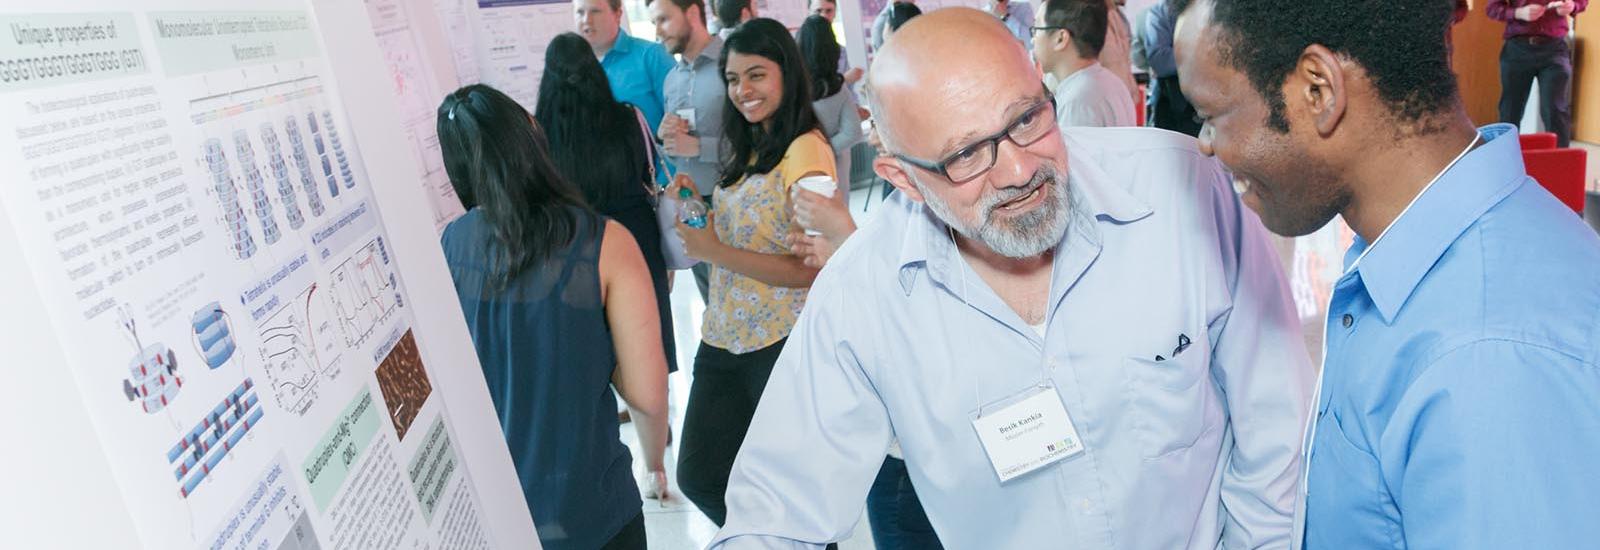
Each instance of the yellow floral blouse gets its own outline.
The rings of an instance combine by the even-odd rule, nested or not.
[[[786,207],[790,188],[807,173],[822,172],[837,180],[834,154],[828,141],[819,130],[795,138],[778,165],[770,173],[748,176],[733,186],[716,188],[713,195],[714,223],[717,236],[724,244],[748,251],[767,254],[790,254],[784,241],[793,221]],[[703,328],[704,341],[709,345],[740,354],[768,347],[788,336],[806,300],[807,289],[774,287],[718,266],[712,266],[708,302]]]

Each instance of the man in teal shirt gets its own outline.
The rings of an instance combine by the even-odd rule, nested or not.
[[[1600,539],[1600,472],[1600,299],[1600,238],[1525,172],[1514,126],[1503,124],[1474,129],[1458,93],[1445,39],[1453,7],[1450,2],[1414,0],[1384,3],[1331,0],[1199,0],[1181,7],[1175,48],[1184,92],[1204,122],[1200,149],[1229,165],[1246,204],[1258,211],[1268,228],[1283,235],[1306,235],[1340,214],[1357,234],[1332,293],[1325,325],[1324,366],[1304,445],[1306,471],[1301,480],[1304,546],[1309,549],[1419,549],[1592,548]],[[1373,9],[1393,10],[1394,16],[1373,17]]]
[[[611,89],[617,100],[634,105],[643,112],[654,134],[664,116],[664,79],[675,63],[660,44],[633,37],[621,32],[622,17],[621,0],[576,0],[574,4],[575,18],[579,32],[593,47],[609,80]]]

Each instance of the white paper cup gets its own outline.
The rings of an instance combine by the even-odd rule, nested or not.
[[[677,109],[674,114],[683,119],[686,123],[686,127],[690,132],[694,132],[696,129],[696,110],[692,108]]]
[[[831,177],[820,175],[808,176],[800,179],[795,183],[799,188],[828,197],[833,197],[838,186],[836,181]],[[806,227],[805,234],[809,236],[813,236],[820,235],[820,232]]]

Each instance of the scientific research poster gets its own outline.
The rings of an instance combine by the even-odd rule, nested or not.
[[[408,144],[421,165],[420,177],[432,209],[435,227],[441,232],[446,225],[465,211],[446,174],[437,133],[436,116],[437,108],[443,97],[457,86],[454,65],[444,28],[436,18],[434,5],[426,0],[367,0],[366,5],[373,31],[383,55],[391,84],[401,110],[397,113],[405,129]]]
[[[576,32],[570,0],[477,0],[477,24],[475,38],[478,55],[479,76],[484,84],[497,88],[515,100],[531,113],[535,111],[547,47],[554,37],[565,32]]]
[[[486,502],[505,502],[506,495],[489,495],[462,458],[468,453],[506,451],[463,446],[463,426],[452,412],[490,404],[447,402],[439,390],[444,384],[482,384],[475,360],[464,363],[430,354],[430,341],[414,330],[413,300],[373,189],[402,182],[372,182],[367,167],[406,153],[388,150],[375,159],[357,142],[327,63],[314,9],[304,1],[110,0],[73,3],[69,14],[53,3],[0,7],[0,122],[0,195],[25,258],[41,296],[47,311],[31,312],[52,325],[60,346],[91,419],[143,548],[466,548],[537,547],[537,540],[502,540],[506,531],[486,521]]]

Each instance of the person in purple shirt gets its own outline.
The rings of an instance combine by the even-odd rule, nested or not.
[[[1538,79],[1540,94],[1540,116],[1547,130],[1556,134],[1559,147],[1568,147],[1571,135],[1571,99],[1572,53],[1566,37],[1569,31],[1569,18],[1585,10],[1589,0],[1488,0],[1487,11],[1489,18],[1507,23],[1504,33],[1505,43],[1500,56],[1502,93],[1498,108],[1500,122],[1517,123],[1522,117],[1533,81]]]

